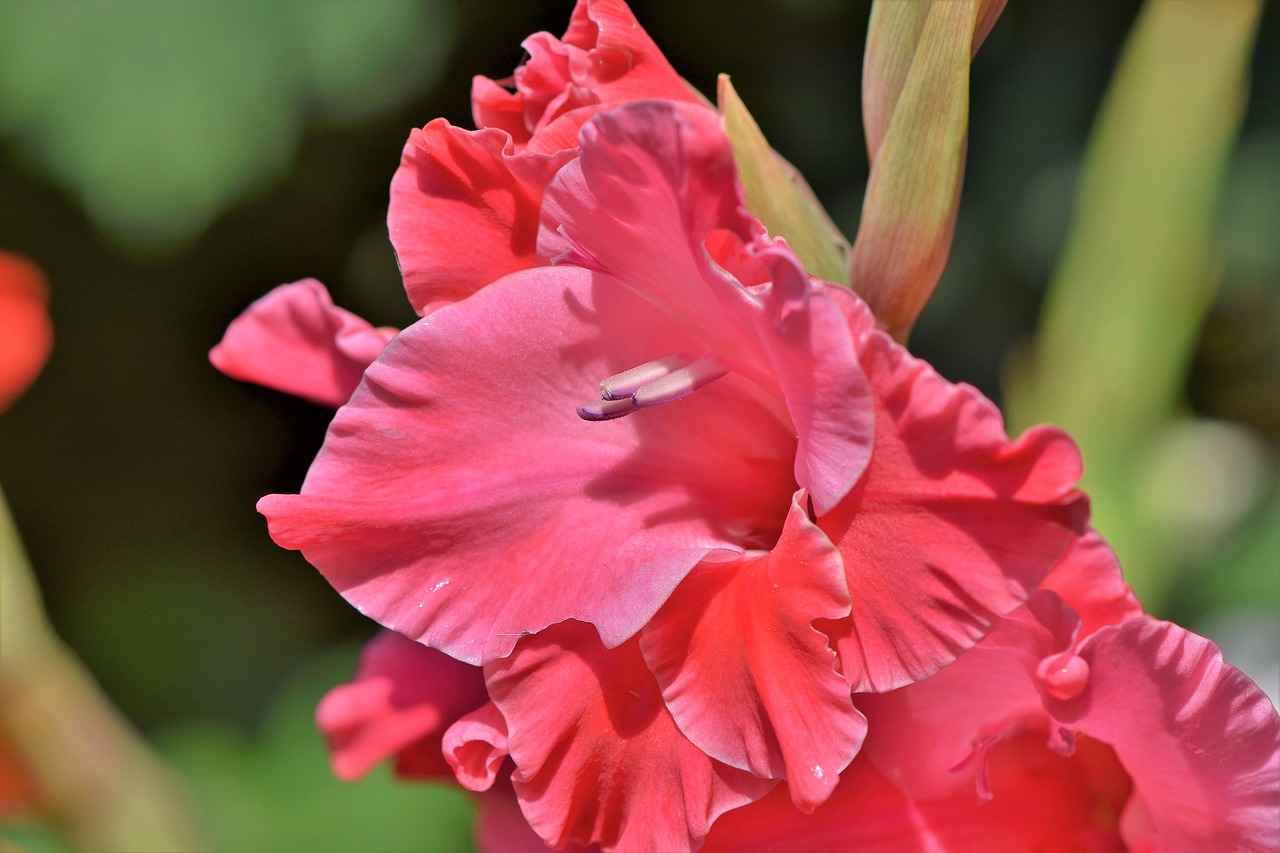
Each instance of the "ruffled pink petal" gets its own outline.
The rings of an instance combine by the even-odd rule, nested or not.
[[[508,655],[519,636],[570,618],[593,623],[611,647],[640,631],[688,571],[712,549],[740,550],[777,540],[795,484],[790,475],[794,439],[746,380],[729,375],[687,398],[605,423],[588,423],[577,416],[576,405],[597,395],[599,379],[672,352],[695,350],[698,342],[625,288],[596,281],[585,269],[543,268],[515,274],[454,305],[438,310],[398,336],[373,366],[348,405],[339,412],[298,496],[268,496],[259,503],[277,544],[300,550],[352,603],[385,625],[472,664]]]
[[[578,50],[569,52],[572,83],[592,89],[602,103],[619,103],[640,99],[664,99],[701,104],[702,99],[674,70],[622,0],[579,0],[562,42]]]
[[[334,305],[324,285],[312,278],[278,287],[253,303],[229,326],[221,342],[210,351],[209,359],[218,370],[233,378],[254,383],[307,399],[317,404],[336,408],[347,401],[359,382],[365,368],[373,361],[397,331],[389,328],[376,328],[357,316]]]
[[[1237,669],[1226,664],[1215,644],[1173,624],[1145,617],[1098,629],[1079,651],[1092,672],[1086,688],[1075,698],[1064,702],[1047,695],[1046,710],[1063,724],[1111,745],[1134,783],[1134,795],[1122,824],[1127,843],[1136,848],[1176,851],[1277,850],[1280,824],[1280,716],[1262,691]]]
[[[502,83],[511,84],[511,79],[501,82],[479,75],[472,78],[471,98],[473,119],[477,128],[490,128],[505,131],[517,146],[522,146],[529,141],[530,133],[524,122],[524,97],[511,91]]]
[[[490,694],[507,722],[509,751],[517,766],[512,778],[524,813],[533,829],[550,845],[598,843],[606,851],[694,851],[720,814],[760,798],[775,784],[713,760],[686,739],[666,709],[659,689],[635,641],[611,650],[603,648],[591,627],[568,621],[522,641],[511,656],[486,666]]]
[[[490,790],[499,776],[499,772],[508,754],[506,724],[493,702],[487,702],[470,713],[458,719],[443,736],[442,747],[444,757],[459,783],[468,790],[480,792]]]
[[[1118,623],[1130,618],[1142,615],[1142,607],[1131,589],[1123,580],[1118,560],[1109,546],[1096,531],[1090,529],[1085,536],[1075,541],[1059,563],[1042,583],[1040,588],[1056,592],[1079,617],[1081,622],[1080,633],[1082,639],[1104,626]]]
[[[794,466],[796,480],[809,492],[819,513],[832,508],[852,487],[869,461],[873,424],[871,389],[854,353],[849,314],[823,286],[811,283],[786,245],[768,241],[743,207],[731,148],[714,112],[662,102],[641,102],[600,114],[583,126],[581,157],[561,170],[546,191],[539,254],[608,272],[697,335],[717,360],[766,389],[776,388],[799,437]],[[720,247],[728,232],[772,283],[748,288],[712,261],[705,244],[712,239]]]
[[[870,331],[861,342],[861,359],[876,394],[875,450],[865,476],[847,500],[817,523],[841,549],[854,602],[851,618],[823,628],[835,641],[841,664],[855,691],[885,691],[927,677],[970,647],[1032,592],[1086,527],[1087,499],[1072,486],[1080,475],[1080,456],[1073,442],[1058,429],[1041,427],[1009,441],[997,408],[970,386],[950,384],[879,331]]]
[[[578,0],[562,40],[545,33],[534,34],[522,44],[529,58],[515,73],[511,82],[517,90],[512,94],[491,81],[473,83],[473,114],[478,127],[494,126],[509,129],[516,126],[515,115],[520,115],[519,132],[511,132],[518,145],[527,142],[566,112],[588,105],[613,105],[637,99],[664,99],[700,103],[702,98],[680,78],[622,0]]]
[[[410,303],[420,315],[428,313],[435,306],[461,299],[508,273],[537,265],[536,250],[539,211],[544,187],[560,166],[574,155],[570,150],[553,154],[517,153],[507,133],[494,129],[466,131],[439,119],[412,133],[404,149],[401,164],[392,181],[388,225]]]
[[[397,774],[408,776],[449,776],[450,770],[441,753],[441,739],[449,725],[487,700],[481,670],[459,662],[391,631],[383,631],[366,644],[353,681],[330,690],[317,706],[316,721],[329,746],[331,764],[336,777],[354,782],[384,760],[395,757]]]
[[[553,260],[562,257],[609,271],[678,320],[691,326],[721,357],[739,361],[738,370],[759,370],[760,355],[751,330],[741,317],[753,307],[763,314],[759,301],[731,279],[712,270],[702,244],[717,230],[729,230],[745,243],[755,238],[760,227],[747,213],[738,193],[732,150],[714,111],[659,102],[641,102],[599,114],[582,127],[580,158],[560,171],[546,191],[538,254]]]
[[[808,519],[801,505],[794,501],[780,540],[772,550],[727,561],[704,561],[686,578],[642,634],[641,647],[675,720],[689,739],[711,757],[764,778],[786,778],[797,805],[810,810],[828,797],[842,771],[856,754],[866,730],[865,720],[851,702],[848,683],[837,671],[825,636],[811,626],[816,617],[835,618],[849,613],[850,602],[838,551]]]

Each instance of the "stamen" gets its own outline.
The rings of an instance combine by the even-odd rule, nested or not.
[[[677,400],[699,389],[724,376],[729,372],[729,368],[712,358],[703,357],[637,389],[632,397],[637,407],[647,407]]]
[[[636,405],[629,396],[619,400],[612,400],[606,399],[577,406],[577,413],[581,419],[591,421],[604,421],[625,416],[636,410]]]
[[[627,416],[642,407],[654,406],[680,399],[729,373],[729,368],[712,357],[704,357],[691,361],[684,357],[673,354],[638,366],[605,379],[600,383],[601,400],[588,402],[577,407],[577,413],[583,420],[602,421]]]
[[[631,397],[640,388],[666,376],[689,363],[686,358],[673,354],[638,366],[604,379],[600,384],[601,397],[605,400],[617,400]]]

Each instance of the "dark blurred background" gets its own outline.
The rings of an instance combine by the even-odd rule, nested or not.
[[[57,345],[43,377],[0,421],[0,477],[46,596],[52,622],[131,720],[161,741],[204,726],[252,740],[286,683],[339,647],[331,681],[351,665],[354,644],[374,631],[297,554],[274,547],[253,504],[263,494],[297,490],[332,413],[219,375],[205,357],[229,321],[271,286],[311,275],[326,282],[338,303],[382,325],[411,323],[385,229],[388,184],[409,131],[439,115],[468,128],[471,75],[507,76],[522,58],[520,39],[539,29],[562,33],[572,4],[452,0],[272,3],[135,0],[0,1],[0,247],[32,257],[51,278]],[[1092,120],[1139,2],[1012,1],[974,64],[968,169],[953,258],[910,343],[947,377],[972,383],[999,401],[1007,356],[1033,333],[1039,305],[1069,224],[1075,177]],[[653,0],[632,4],[641,22],[680,72],[711,97],[717,72],[727,72],[774,146],[802,170],[846,234],[854,235],[866,176],[858,88],[869,3],[837,0]],[[1273,4],[1264,14],[1247,115],[1220,213],[1224,280],[1197,349],[1186,392],[1194,412],[1242,425],[1258,494],[1203,562],[1221,559],[1271,491],[1280,439],[1280,15]],[[1175,590],[1160,613],[1200,627],[1224,605],[1190,581]],[[1251,558],[1280,574],[1280,552]]]

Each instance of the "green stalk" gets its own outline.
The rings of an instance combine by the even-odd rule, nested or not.
[[[77,851],[189,851],[201,849],[186,797],[177,779],[151,751],[97,685],[86,668],[56,636],[47,621],[35,580],[5,500],[0,492],[0,731],[16,750],[39,793],[35,809],[48,816]]]

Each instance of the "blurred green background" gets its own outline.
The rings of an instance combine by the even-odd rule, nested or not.
[[[460,794],[421,786],[394,788],[383,775],[352,788],[332,781],[309,717],[316,697],[351,671],[359,642],[373,632],[298,555],[274,547],[252,506],[265,493],[297,490],[331,413],[218,375],[205,355],[237,312],[276,284],[314,275],[330,287],[337,303],[385,326],[411,323],[385,228],[388,183],[410,129],[440,115],[468,127],[471,75],[507,76],[521,59],[520,39],[540,29],[563,33],[572,3],[525,4],[482,0],[301,0],[263,3],[198,0],[0,0],[0,248],[27,254],[49,274],[57,345],[43,377],[0,421],[0,480],[30,552],[54,624],[120,707],[190,778],[214,843],[225,850],[465,849],[470,821]],[[1195,341],[1175,408],[1209,421],[1161,430],[1123,496],[1141,528],[1177,557],[1134,572],[1151,611],[1210,635],[1275,698],[1280,675],[1280,125],[1280,12],[1265,9],[1251,63],[1251,91],[1216,213],[1211,261],[1217,287]],[[1086,141],[1139,2],[1012,1],[974,64],[967,179],[952,260],[910,343],[948,378],[970,382],[998,401],[1010,367],[1029,351],[1042,301],[1067,236]],[[804,172],[846,234],[854,235],[866,174],[858,89],[869,3],[834,0],[650,0],[633,8],[678,71],[711,97],[717,72],[726,71],[774,146]],[[1085,361],[1113,345],[1084,329],[1073,340]],[[36,850],[50,838],[16,835]]]

